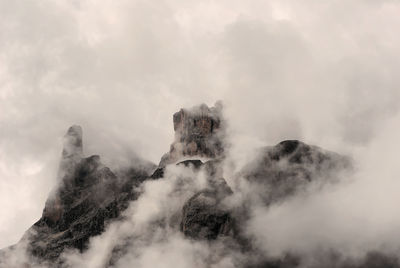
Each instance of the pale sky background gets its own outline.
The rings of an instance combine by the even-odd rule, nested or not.
[[[284,139],[295,138],[352,156],[364,148],[372,148],[369,164],[376,156],[387,171],[395,165],[399,129],[400,81],[400,2],[395,0],[304,0],[239,1],[233,0],[209,1],[139,0],[59,0],[0,0],[0,248],[17,242],[25,231],[40,217],[47,195],[56,182],[56,173],[61,152],[62,136],[71,124],[81,124],[84,134],[84,150],[87,155],[100,154],[106,163],[127,162],[135,154],[157,163],[173,139],[172,114],[182,108],[204,103],[211,105],[220,99],[224,102],[230,137],[244,150],[250,151],[257,146],[274,144]],[[393,150],[387,155],[379,144]]]

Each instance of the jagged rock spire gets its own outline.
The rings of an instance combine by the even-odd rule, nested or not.
[[[82,137],[82,128],[78,125],[72,125],[68,130],[64,137],[64,142],[62,154],[63,159],[69,159],[82,158],[83,154]]]

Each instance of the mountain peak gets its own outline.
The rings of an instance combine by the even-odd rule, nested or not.
[[[74,125],[69,128],[67,132],[64,136],[63,148],[62,155],[63,159],[80,158],[83,156],[82,135],[82,130],[81,126],[77,125]]]
[[[171,145],[169,153],[163,156],[159,166],[161,166],[175,162],[181,158],[195,156],[209,158],[216,158],[222,155],[223,151],[222,140],[222,106],[221,102],[217,102],[214,107],[208,107],[205,103],[188,109],[181,109],[173,115],[173,124],[175,133],[175,137],[174,141]]]
[[[224,172],[230,165],[224,166],[224,138],[225,130],[221,104],[217,103],[213,108],[204,104],[187,109],[181,109],[173,115],[175,138],[168,153],[162,157],[159,167],[151,175],[149,170],[142,170],[136,165],[126,170],[112,170],[103,164],[97,154],[87,157],[83,156],[82,128],[76,124],[70,127],[64,137],[64,144],[59,173],[60,181],[47,200],[41,217],[26,233],[16,245],[0,251],[0,267],[34,267],[30,263],[52,267],[86,267],[86,265],[70,266],[69,259],[71,253],[76,254],[85,253],[92,245],[90,239],[108,231],[109,224],[132,224],[131,220],[137,219],[128,208],[135,202],[134,206],[144,205],[139,199],[147,190],[148,196],[164,203],[156,217],[147,219],[145,228],[119,233],[112,233],[114,242],[110,243],[104,255],[104,267],[111,267],[131,254],[137,254],[136,241],[155,241],[153,236],[154,230],[165,230],[165,235],[171,232],[182,232],[182,238],[193,241],[208,240],[218,240],[221,245],[232,251],[232,259],[241,254],[246,255],[247,267],[287,267],[294,268],[299,266],[290,262],[301,258],[295,254],[288,253],[288,259],[278,260],[263,255],[254,259],[261,251],[246,230],[253,210],[252,206],[267,208],[275,204],[279,204],[298,194],[307,192],[311,184],[322,185],[333,182],[341,171],[348,170],[351,164],[346,157],[296,140],[287,140],[273,146],[268,146],[260,149],[258,155],[241,170],[237,172]],[[239,180],[249,188],[242,192],[238,187],[231,187],[228,182]],[[26,266],[10,265],[21,252],[26,253],[26,258],[16,261]],[[160,192],[156,190],[167,185],[169,189],[158,199]],[[162,198],[173,198],[174,206],[170,206]],[[384,262],[380,261],[376,267],[390,267]],[[235,194],[242,196],[236,205]],[[174,163],[182,168],[172,168]],[[154,189],[145,185],[157,186]],[[369,266],[352,266],[353,267],[373,267]],[[146,206],[139,208],[147,210]],[[230,178],[223,177],[229,174]]]

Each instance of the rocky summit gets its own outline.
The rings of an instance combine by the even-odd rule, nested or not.
[[[180,234],[186,241],[199,241],[211,245],[217,243],[236,256],[246,256],[232,264],[236,267],[305,267],[302,256],[293,251],[278,257],[271,257],[262,252],[252,236],[246,230],[252,212],[251,208],[254,203],[266,207],[279,203],[299,194],[305,194],[310,185],[320,187],[337,182],[339,175],[352,170],[351,160],[347,157],[295,140],[286,140],[275,145],[261,148],[256,153],[254,159],[237,172],[225,172],[230,166],[225,162],[229,151],[226,147],[225,123],[221,104],[217,103],[214,108],[202,105],[188,109],[182,109],[173,115],[172,119],[175,136],[169,151],[162,157],[158,166],[139,159],[137,165],[128,169],[113,171],[102,163],[100,156],[96,155],[85,157],[83,153],[83,132],[80,126],[71,126],[65,135],[58,177],[58,185],[49,195],[40,218],[23,236],[17,244],[0,251],[0,267],[75,267],[68,260],[69,251],[79,255],[85,254],[91,246],[91,239],[102,236],[111,225],[120,223],[131,224],[124,233],[113,236],[114,241],[108,253],[104,255],[102,265],[95,267],[118,267],[118,263],[129,254],[140,254],[134,252],[138,247],[133,245],[150,243],[145,241],[154,241],[157,230],[161,230],[162,236],[172,232]],[[134,212],[141,209],[140,197],[145,195],[151,185],[167,183],[172,188],[164,204],[162,213],[147,222],[141,232],[136,231]],[[332,252],[323,257],[312,267],[400,267],[397,259],[377,252],[370,252],[360,261],[347,260]],[[237,202],[238,182],[252,186],[249,191],[240,193],[241,200]],[[215,267],[211,260],[205,267]],[[223,174],[231,174],[228,179]]]
[[[175,134],[175,141],[171,144],[169,152],[162,157],[160,164],[162,166],[175,162],[183,157],[202,157],[217,158],[222,156],[223,152],[223,136],[222,105],[218,101],[215,107],[210,108],[204,104],[190,109],[182,109],[173,115],[173,123]]]

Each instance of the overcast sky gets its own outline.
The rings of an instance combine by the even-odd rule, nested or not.
[[[172,114],[182,108],[204,103],[212,106],[218,99],[223,101],[231,139],[237,141],[242,150],[250,151],[257,146],[274,144],[284,139],[295,138],[346,154],[355,155],[364,148],[378,148],[383,143],[394,150],[389,154],[377,149],[378,158],[395,157],[394,151],[400,146],[395,133],[399,133],[398,116],[400,102],[400,34],[400,2],[393,0],[304,0],[238,1],[110,0],[0,0],[0,248],[17,242],[27,228],[40,218],[48,193],[56,182],[56,173],[62,149],[62,137],[70,125],[79,124],[83,127],[85,155],[100,154],[106,163],[127,162],[136,154],[157,164],[173,138]]]

